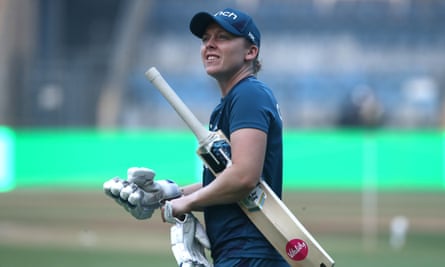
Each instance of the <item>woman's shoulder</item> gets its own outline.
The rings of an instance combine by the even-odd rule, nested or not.
[[[253,100],[257,97],[269,97],[273,95],[271,90],[268,85],[254,77],[255,76],[250,76],[243,80],[239,83],[235,87],[233,91],[233,96],[240,96],[249,98]]]

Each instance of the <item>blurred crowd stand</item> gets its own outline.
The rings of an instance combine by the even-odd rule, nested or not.
[[[289,0],[277,2],[261,0],[216,2],[200,0],[191,2],[144,0],[0,0],[0,123],[17,127],[54,127],[167,128],[184,126],[172,114],[170,108],[145,80],[144,73],[148,67],[157,66],[202,121],[206,121],[217,92],[207,88],[217,87],[204,73],[199,57],[199,41],[188,32],[188,25],[191,15],[200,10],[217,10],[226,6],[232,6],[246,10],[256,18],[263,35],[261,58],[264,67],[260,75],[276,92],[287,128],[312,128],[369,126],[407,129],[440,128],[444,123],[443,93],[445,85],[445,27],[445,1],[423,0]]]

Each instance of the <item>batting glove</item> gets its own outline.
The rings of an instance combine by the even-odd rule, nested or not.
[[[146,168],[133,167],[128,169],[127,174],[127,180],[124,180],[118,177],[113,178],[107,181],[103,184],[103,188],[106,195],[111,197],[121,206],[134,217],[138,219],[147,219],[151,217],[155,210],[159,208],[162,202],[169,199],[180,197],[182,193],[178,185],[172,181],[168,180],[164,180],[154,181],[155,172],[153,170]]]
[[[210,243],[206,234],[203,226],[195,216],[191,213],[186,213],[183,220],[173,217],[171,204],[168,200],[165,204],[163,211],[164,219],[168,222],[174,224],[171,228],[171,239],[172,251],[179,267],[213,267],[212,263],[207,258],[205,254],[205,249],[210,249]]]

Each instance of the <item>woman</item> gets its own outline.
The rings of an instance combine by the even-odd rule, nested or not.
[[[183,187],[184,196],[170,201],[173,215],[177,217],[192,211],[203,210],[207,234],[210,240],[212,257],[216,267],[235,266],[289,266],[268,242],[240,209],[237,202],[247,196],[258,183],[261,176],[268,183],[280,198],[282,191],[282,123],[277,102],[268,86],[257,79],[256,75],[261,66],[258,60],[260,45],[260,33],[251,17],[238,10],[228,8],[213,15],[203,12],[196,14],[192,19],[190,25],[191,32],[202,40],[201,49],[201,57],[206,72],[217,81],[221,94],[221,100],[211,114],[209,126],[211,131],[221,130],[230,141],[232,165],[215,177],[206,167],[203,172],[203,182]]]

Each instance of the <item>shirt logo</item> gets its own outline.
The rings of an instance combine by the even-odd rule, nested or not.
[[[283,120],[280,108],[278,104],[276,104],[276,109],[278,113],[280,120],[283,121]]]

